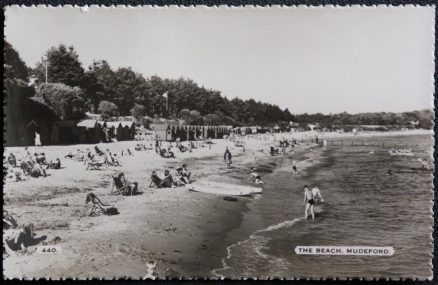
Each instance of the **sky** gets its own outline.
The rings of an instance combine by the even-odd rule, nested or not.
[[[220,91],[228,98],[254,99],[288,108],[293,113],[321,113],[398,112],[422,109],[431,109],[433,105],[434,39],[434,28],[435,8],[430,6],[316,7],[274,7],[270,8],[186,7],[101,8],[94,6],[83,9],[76,7],[26,7],[10,6],[5,10],[5,36],[28,66],[34,67],[49,48],[60,44],[73,45],[84,67],[88,67],[94,60],[106,59],[113,68],[129,67],[147,77],[155,75],[165,78],[190,78],[202,86]]]

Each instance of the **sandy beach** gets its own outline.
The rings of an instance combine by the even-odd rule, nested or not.
[[[135,151],[133,156],[121,156],[122,167],[112,167],[87,172],[83,163],[63,158],[70,151],[92,147],[88,145],[66,146],[43,146],[39,151],[44,151],[49,160],[58,157],[62,158],[63,169],[50,171],[47,178],[29,178],[25,181],[7,183],[4,188],[4,208],[17,220],[18,224],[33,223],[38,236],[48,236],[41,244],[48,243],[56,237],[60,238],[61,253],[41,255],[36,252],[36,246],[29,247],[25,253],[4,257],[4,277],[9,278],[47,278],[58,279],[74,277],[80,279],[92,277],[98,278],[129,277],[135,279],[143,278],[146,273],[146,261],[157,261],[157,273],[160,278],[171,277],[209,277],[213,269],[220,267],[222,258],[227,255],[226,248],[231,241],[226,239],[228,233],[239,226],[242,215],[248,210],[247,203],[257,197],[239,197],[237,201],[224,201],[223,196],[189,191],[185,188],[158,189],[149,187],[151,170],[174,169],[186,162],[194,180],[209,180],[249,185],[246,181],[250,166],[262,166],[268,172],[275,167],[275,159],[283,156],[271,157],[268,152],[269,145],[276,144],[285,134],[278,134],[265,141],[254,137],[246,140],[245,152],[241,147],[235,147],[233,142],[225,140],[215,140],[211,148],[207,147],[196,149],[191,153],[176,153],[176,159],[163,159],[153,151]],[[138,181],[141,194],[129,197],[110,195],[111,174],[122,170],[129,181]],[[97,217],[88,216],[91,205],[85,205],[85,196],[92,191],[104,202],[117,208],[121,214],[111,216],[101,215]],[[300,170],[313,165],[317,162],[317,151],[312,152],[315,159],[309,159],[309,148],[317,146],[308,140],[297,146],[293,154]],[[134,149],[135,141],[101,145],[102,150],[108,148],[114,153],[120,153],[122,149]],[[229,170],[223,162],[223,152],[227,145],[233,154],[233,167]],[[6,148],[5,153],[13,152],[20,158],[25,148]],[[337,138],[345,136],[332,133]],[[298,132],[296,138],[304,134]],[[331,135],[325,134],[324,139]]]

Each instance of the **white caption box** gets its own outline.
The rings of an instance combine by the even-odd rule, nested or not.
[[[357,246],[297,246],[295,249],[295,253],[301,255],[349,255],[372,256],[391,256],[395,253],[393,247],[379,247]]]

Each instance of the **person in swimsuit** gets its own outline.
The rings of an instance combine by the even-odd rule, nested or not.
[[[324,201],[324,200],[320,192],[320,189],[317,187],[313,187],[311,191],[313,195],[315,202],[318,199],[320,199],[320,202],[323,203]]]
[[[308,215],[308,214],[309,209],[313,220],[315,219],[314,213],[313,206],[315,203],[314,197],[312,192],[306,184],[304,187],[304,195],[305,213],[305,219],[307,219]]]

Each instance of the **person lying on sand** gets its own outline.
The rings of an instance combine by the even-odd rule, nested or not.
[[[61,163],[59,158],[56,158],[56,159],[49,162],[47,168],[50,169],[60,169],[61,167]]]
[[[16,255],[16,251],[25,251],[27,246],[31,245],[34,239],[34,235],[33,231],[34,227],[33,224],[18,226],[17,222],[9,215],[7,211],[3,211],[3,246],[6,253],[10,255]]]
[[[6,183],[11,182],[16,182],[23,181],[23,177],[22,172],[21,170],[8,169],[6,170],[6,174],[4,177]]]

